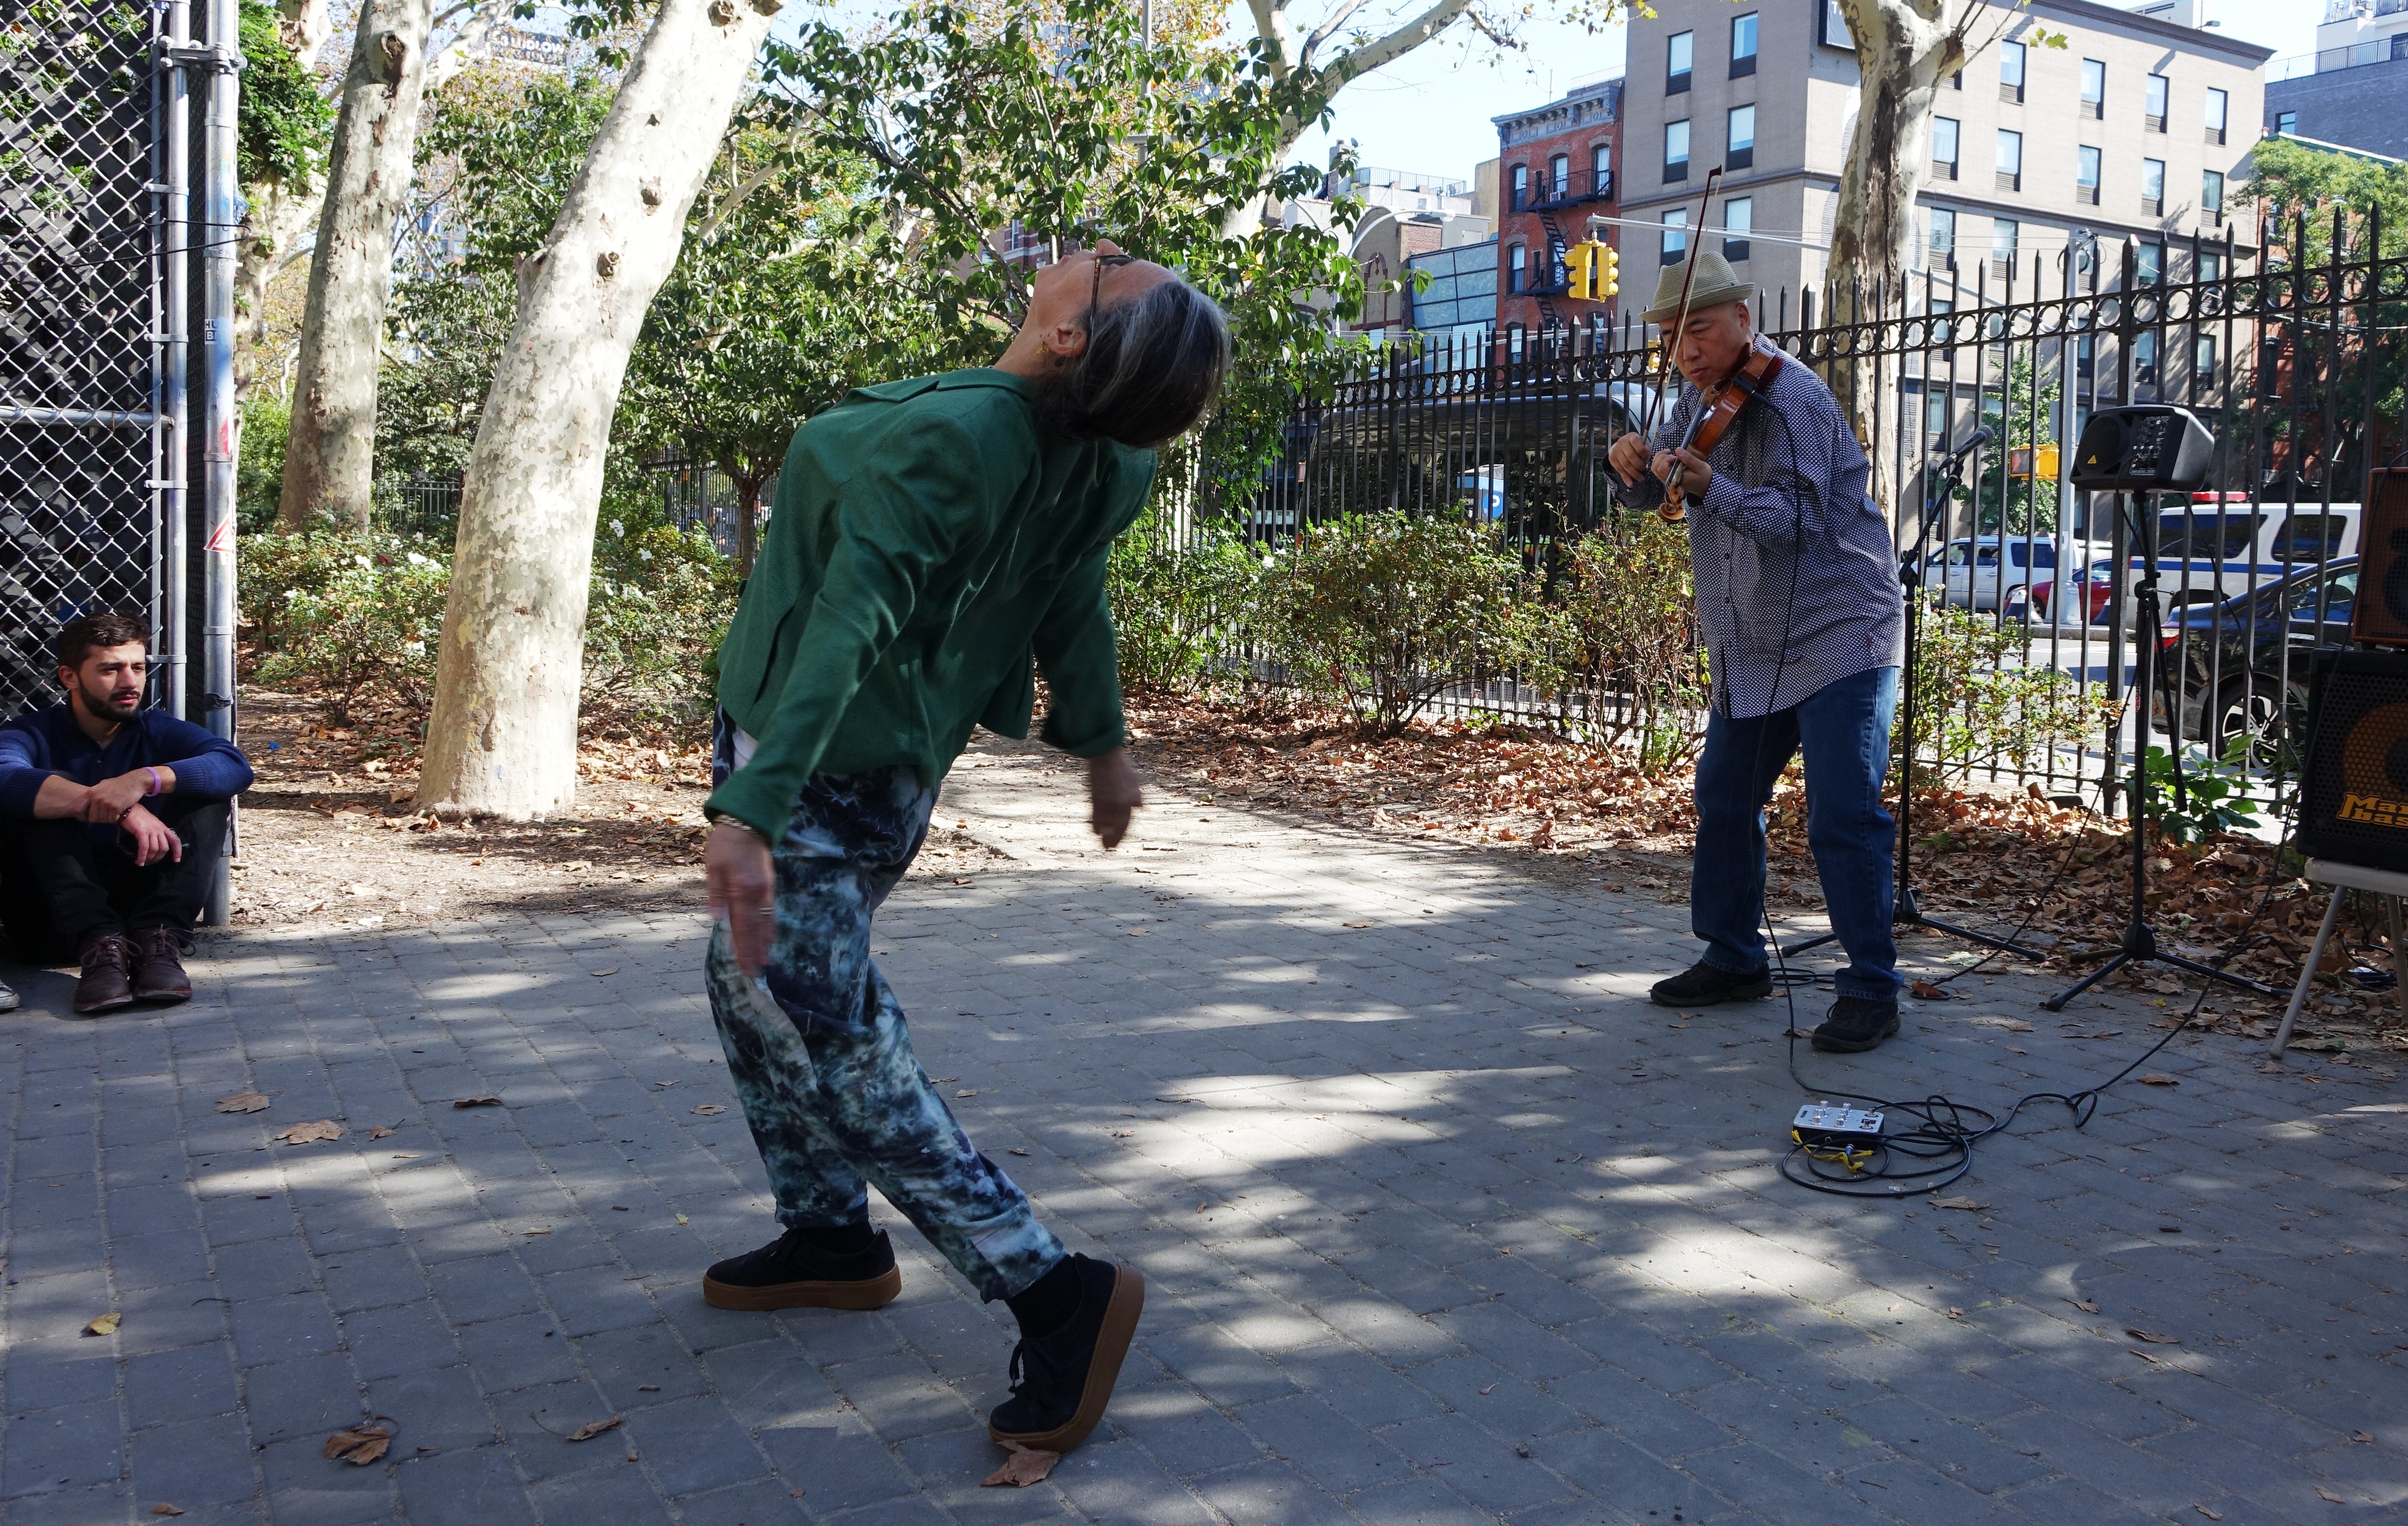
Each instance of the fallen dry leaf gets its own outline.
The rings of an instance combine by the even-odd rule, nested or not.
[[[2070,1300],[2066,1300],[2080,1311],[2094,1314],[2100,1312],[2100,1305],[2092,1301]]]
[[[1912,982],[1910,988],[1911,994],[1917,999],[1931,1001],[1952,1000],[1953,994],[1944,988],[1927,980],[1919,978]]]
[[[1131,937],[1151,936],[1151,929],[1137,928],[1126,929],[1126,935]],[[1007,1464],[1007,1468],[1010,1465]]]
[[[323,1455],[326,1459],[342,1461],[357,1466],[368,1466],[384,1457],[392,1440],[392,1432],[380,1427],[364,1426],[334,1432],[326,1440]]]
[[[1357,930],[1370,929],[1374,924],[1368,922],[1348,922],[1341,924],[1345,929]]]
[[[1045,1479],[1061,1458],[1059,1453],[1032,1449],[1006,1441],[1005,1445],[1010,1454],[1002,1465],[982,1481],[982,1487],[1026,1487]]]
[[[695,1114],[704,1116],[713,1116],[725,1112],[727,1108],[719,1104],[702,1104],[696,1106],[691,1111]]]
[[[119,1329],[122,1317],[119,1314],[112,1312],[96,1317],[83,1326],[81,1333],[86,1336],[105,1336],[112,1334]]]
[[[2174,1087],[2180,1084],[2178,1079],[2163,1073],[2148,1073],[2140,1077],[2141,1082],[2145,1085],[2167,1087]]]
[[[2330,1503],[2345,1503],[2344,1497],[2320,1485],[2316,1489],[2316,1493],[2325,1500]]]
[[[1947,1312],[1947,1317],[1956,1319],[1964,1319],[1965,1312],[1962,1308],[1951,1306]]]
[[[2375,1439],[2371,1433],[2362,1431],[2353,1432],[2351,1438],[2353,1442],[2362,1444],[2372,1444]]]
[[[1028,1157],[1030,1153],[1027,1149],[1020,1147],[1011,1147],[1008,1150],[1009,1154],[1019,1157]]]
[[[622,1422],[620,1418],[614,1416],[605,1419],[586,1423],[568,1434],[566,1439],[572,1443],[580,1443],[619,1428]]]
[[[618,965],[593,971],[588,973],[596,978],[606,977],[617,973],[620,968]]]
[[[963,1088],[954,1093],[954,1100],[962,1100],[971,1098],[979,1095],[978,1088]]]
[[[2131,1354],[2152,1364],[2158,1365],[2164,1364],[2161,1359],[2148,1352],[2134,1348],[2130,1348]]]
[[[2181,1338],[2157,1332],[2128,1328],[2126,1334],[2148,1344],[2181,1344]]]
[[[2219,1520],[2223,1519],[2220,1513],[2212,1509],[2204,1504],[2197,1504],[2193,1507],[2200,1515],[2212,1520]]]
[[[166,1517],[179,1516],[184,1513],[179,1507],[168,1503],[163,1502],[154,1504],[149,1513],[153,1516]]]
[[[368,1132],[368,1137],[371,1141],[390,1137],[396,1131],[393,1128],[385,1126],[372,1126]]]
[[[217,1100],[216,1110],[222,1114],[248,1114],[266,1110],[270,1105],[270,1098],[255,1090],[237,1093]]]
[[[345,1131],[341,1125],[332,1120],[317,1120],[294,1125],[278,1133],[275,1137],[294,1145],[314,1142],[339,1140]]]
[[[1991,1205],[1985,1202],[1979,1202],[1967,1195],[1932,1198],[1932,1207],[1974,1212],[1985,1210]]]
[[[501,1105],[501,1100],[498,1096],[485,1095],[456,1099],[452,1104],[455,1109],[461,1109]]]
[[[964,877],[953,877],[952,881],[953,885],[965,887],[971,886],[974,883],[971,878]]]

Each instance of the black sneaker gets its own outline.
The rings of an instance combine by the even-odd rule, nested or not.
[[[1870,1051],[1901,1029],[1896,999],[1885,1001],[1840,996],[1830,1009],[1826,1021],[1810,1034],[1814,1050],[1850,1053]]]
[[[887,1232],[880,1231],[868,1249],[850,1254],[831,1254],[808,1243],[809,1231],[790,1230],[779,1240],[751,1253],[718,1262],[707,1271],[703,1283],[706,1303],[717,1308],[757,1312],[799,1307],[871,1310],[888,1303],[900,1294],[901,1279]]]
[[[1137,1326],[1144,1299],[1144,1281],[1136,1269],[1074,1256],[1081,1279],[1081,1302],[1068,1324],[1044,1338],[1022,1338],[1011,1355],[1012,1397],[991,1412],[990,1437],[1032,1450],[1064,1453],[1080,1445],[1100,1422]]]
[[[1768,997],[1773,988],[1770,968],[1743,974],[1724,971],[1701,959],[1682,974],[1656,983],[1651,989],[1651,999],[1658,1004],[1673,1007],[1703,1006],[1728,1001],[1751,1000]]]

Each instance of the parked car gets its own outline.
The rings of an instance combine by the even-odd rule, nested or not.
[[[2052,582],[2058,563],[2057,538],[2052,534],[2003,537],[1992,535],[1955,539],[1928,554],[1921,580],[1924,588],[1942,590],[1946,605],[1985,612],[2016,605],[2024,589],[2036,582],[2044,584]]]
[[[2161,609],[2218,605],[2301,570],[2357,554],[2360,505],[2223,502],[2204,493],[2193,504],[2158,510],[2157,587]],[[2068,556],[2053,579],[2034,581],[2029,592],[2029,619],[2059,626],[2104,625],[2119,580],[2128,593],[2139,592],[2147,564],[2142,554],[2128,554],[2120,575],[2107,542],[2100,541],[2087,559]]]
[[[2183,736],[2220,756],[2235,736],[2250,737],[2249,760],[2255,768],[2272,769],[2286,747],[2295,751],[2304,740],[2309,652],[2347,644],[2359,563],[2353,557],[2295,570],[2292,575],[2216,605],[2192,604],[2172,612],[2159,632],[2159,658],[2173,682],[2153,685],[2152,716],[2160,730],[2168,726],[2167,691],[2179,689]],[[2296,755],[2285,766],[2297,768]]]

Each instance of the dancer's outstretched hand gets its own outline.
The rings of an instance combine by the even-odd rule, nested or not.
[[[1116,847],[1127,834],[1133,811],[1143,806],[1140,779],[1125,747],[1088,760],[1088,785],[1091,800],[1091,826],[1107,852]]]
[[[775,871],[769,846],[758,833],[726,816],[714,824],[705,848],[709,912],[713,918],[728,924],[733,954],[741,970],[757,976],[766,967],[775,935]]]

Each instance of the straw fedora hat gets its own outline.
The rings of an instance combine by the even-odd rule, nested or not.
[[[1727,260],[1718,252],[1702,248],[1686,262],[1662,266],[1654,301],[1642,313],[1643,321],[1659,325],[1670,322],[1679,314],[1684,280],[1688,281],[1688,307],[1693,313],[1725,303],[1750,300],[1756,293],[1756,284],[1741,281]],[[1694,280],[1688,275],[1693,265],[1695,268]]]

